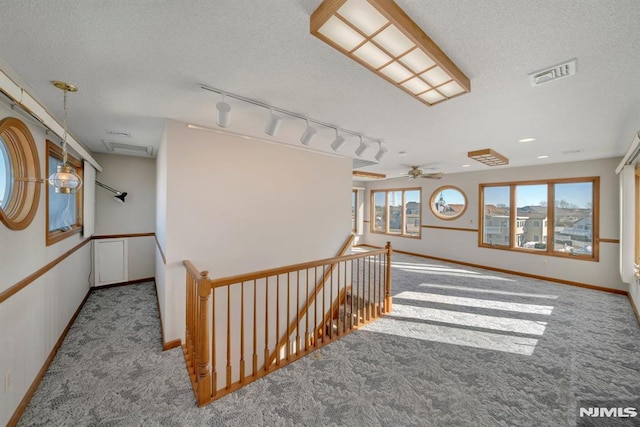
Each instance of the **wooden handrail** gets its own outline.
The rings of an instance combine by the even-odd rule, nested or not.
[[[359,258],[363,254],[353,254],[339,257],[334,257],[316,261],[308,262],[282,267],[259,271],[257,272],[225,277],[216,279],[210,279],[211,287],[215,288],[232,284],[251,281],[266,277],[280,275],[300,270],[304,270],[327,265]],[[386,253],[386,248],[378,250],[367,252],[367,255],[376,255]]]
[[[200,277],[201,273],[189,260],[185,260],[184,259],[183,264],[188,272],[189,273],[194,277],[196,278]]]

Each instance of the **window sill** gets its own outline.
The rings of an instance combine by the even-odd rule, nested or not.
[[[46,240],[46,246],[49,246],[81,232],[83,226],[75,225],[68,230],[64,231],[59,230],[47,233]]]
[[[395,233],[389,233],[377,231],[370,230],[371,235],[372,234],[377,234],[389,236],[406,238],[415,239],[421,239],[421,234],[417,235],[410,235]]]
[[[595,254],[590,256],[586,255],[566,253],[554,252],[543,251],[539,251],[523,248],[511,248],[507,246],[493,245],[481,244],[477,247],[483,248],[494,249],[513,252],[527,254],[547,256],[570,259],[586,261],[599,262],[599,257]]]

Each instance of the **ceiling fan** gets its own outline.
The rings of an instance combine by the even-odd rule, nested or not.
[[[411,166],[411,169],[407,172],[406,176],[410,179],[424,178],[431,179],[441,179],[443,175],[443,173],[423,173],[423,172],[420,168],[420,166]]]

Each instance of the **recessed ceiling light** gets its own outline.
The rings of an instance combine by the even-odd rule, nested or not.
[[[463,164],[462,167],[465,168],[470,167],[470,164]]]
[[[550,157],[547,155],[541,155],[536,157],[539,159],[546,159]]]
[[[567,150],[562,152],[564,154],[577,154],[582,152],[584,150],[582,149],[575,149],[571,150]]]
[[[405,151],[401,151],[397,152],[398,155],[399,156],[403,157],[408,155],[409,154]]]
[[[521,139],[517,142],[522,142],[522,143],[535,141],[537,139],[533,137],[528,137],[526,138]]]

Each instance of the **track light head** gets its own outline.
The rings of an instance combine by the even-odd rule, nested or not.
[[[223,101],[216,104],[217,116],[217,126],[225,128],[230,125],[231,117],[230,113],[231,111],[231,106]]]
[[[310,126],[308,120],[307,121],[307,127],[305,131],[301,137],[300,141],[303,145],[308,146],[317,133],[317,131],[314,127]]]
[[[379,149],[375,156],[376,161],[380,162],[388,150],[387,149],[383,147],[381,143],[379,143]]]
[[[277,133],[279,129],[282,120],[281,116],[274,115],[272,109],[271,112],[269,120],[265,129],[265,133],[271,136],[275,136]]]
[[[332,141],[331,147],[334,152],[338,152],[345,142],[345,138],[341,135],[339,135],[336,130],[336,137],[333,142]]]
[[[360,143],[356,150],[355,149],[355,154],[359,157],[361,157],[368,147],[368,145],[362,141],[362,137],[360,137]]]
[[[226,94],[222,92],[222,101],[217,103],[216,106],[217,113],[217,117],[216,121],[218,126],[225,128],[230,125],[231,117],[230,113],[231,111],[231,106],[225,102],[225,98]]]

